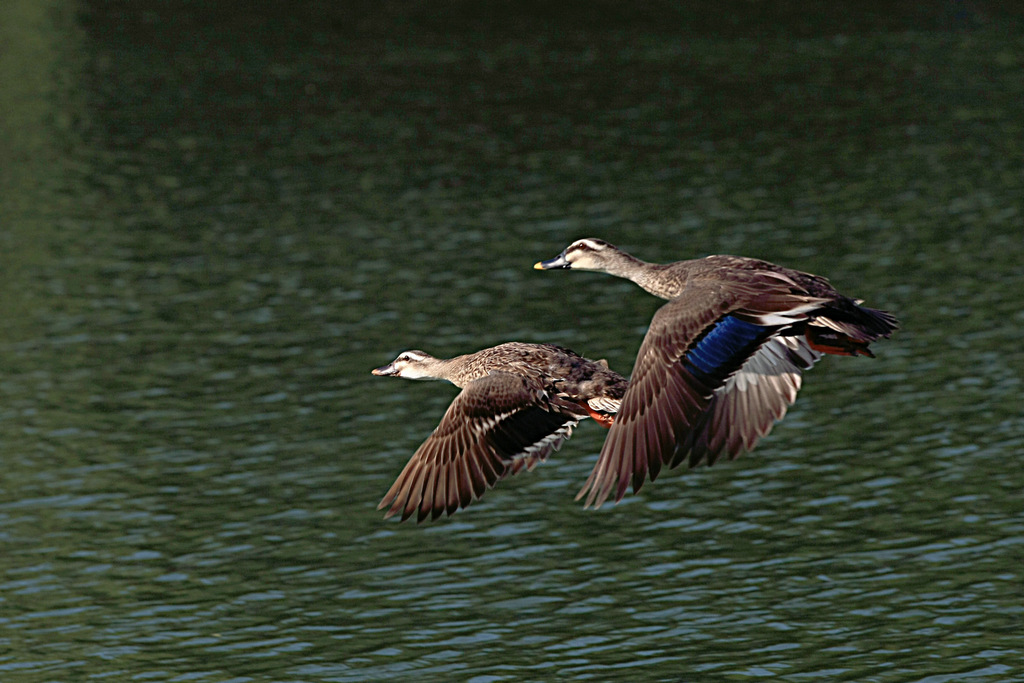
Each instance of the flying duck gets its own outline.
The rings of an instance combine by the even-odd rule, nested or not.
[[[585,238],[572,243],[558,256],[535,264],[536,270],[566,269],[600,271],[632,281],[648,292],[667,301],[654,315],[638,353],[631,379],[592,473],[576,499],[586,496],[585,506],[598,507],[614,492],[616,502],[622,498],[631,482],[635,493],[648,477],[653,481],[664,467],[711,465],[723,454],[732,459],[745,450],[751,450],[795,400],[801,381],[801,371],[810,367],[824,354],[873,357],[869,343],[890,336],[899,325],[891,313],[862,306],[861,301],[839,294],[826,278],[751,258],[722,255],[665,264],[647,263],[598,238]]]
[[[591,417],[607,428],[612,424],[628,380],[608,368],[606,361],[592,361],[557,345],[511,342],[449,359],[440,359],[418,350],[405,351],[387,365],[372,370],[372,375],[446,380],[461,388],[432,435],[418,448],[377,508],[387,508],[386,518],[400,513],[403,521],[416,513],[418,521],[451,514],[477,500],[500,480],[536,465],[568,439],[580,420]]]

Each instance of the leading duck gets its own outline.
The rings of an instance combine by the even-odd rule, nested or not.
[[[638,353],[632,376],[597,463],[577,499],[586,494],[586,505],[598,507],[614,492],[616,502],[623,497],[631,480],[635,492],[649,476],[653,482],[663,466],[713,464],[722,453],[732,458],[754,446],[786,412],[801,385],[801,370],[809,368],[824,354],[873,357],[868,343],[892,335],[899,323],[889,312],[863,307],[860,301],[839,294],[825,278],[751,258],[721,255],[666,264],[645,263],[600,238],[579,239],[554,258],[534,264],[537,270],[566,269],[598,271],[633,281],[652,295],[668,300],[654,315]]]

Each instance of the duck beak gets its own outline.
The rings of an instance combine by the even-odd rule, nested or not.
[[[565,251],[555,257],[548,260],[538,262],[533,265],[534,269],[542,270],[557,269],[571,269],[571,264],[565,257]]]
[[[388,376],[397,375],[399,371],[398,370],[393,363],[376,368],[371,371],[373,375],[378,376]]]

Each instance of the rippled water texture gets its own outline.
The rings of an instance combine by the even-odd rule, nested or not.
[[[555,10],[490,3],[239,3],[10,0],[0,8],[0,454],[0,680],[346,681],[750,680],[939,682],[1024,680],[1022,331],[1024,152],[1024,19],[1014,4],[950,2],[875,12],[807,3],[650,4],[569,4]],[[627,373],[657,301],[629,283],[593,273],[535,272],[530,265],[586,235],[604,237],[651,261],[736,252],[827,275],[841,291],[898,314],[904,329],[875,347],[878,359],[827,358],[810,372],[793,411],[753,453],[707,470],[668,473],[618,505],[587,512],[572,499],[595,460],[604,432],[588,422],[550,462],[499,487],[453,519],[423,525],[387,523],[374,507],[455,394],[453,386],[373,377],[368,372],[408,347],[450,356],[508,340],[560,342]]]

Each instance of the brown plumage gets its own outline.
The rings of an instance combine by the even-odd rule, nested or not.
[[[420,351],[405,351],[388,365],[372,370],[375,375],[448,380],[462,389],[431,436],[417,450],[377,508],[388,508],[386,518],[400,513],[402,521],[415,514],[418,521],[452,513],[479,498],[499,480],[525,469],[530,469],[560,447],[581,419],[592,417],[609,427],[626,389],[627,379],[609,369],[605,361],[591,361],[557,345],[510,342],[471,354],[443,360]]]
[[[868,343],[891,335],[898,323],[890,313],[861,306],[859,301],[840,295],[825,278],[755,259],[732,256],[716,256],[667,264],[643,262],[602,240],[592,238],[575,241],[557,257],[536,264],[534,268],[594,270],[629,279],[656,296],[668,300],[654,316],[640,348],[628,388],[595,467],[577,498],[587,495],[586,505],[598,507],[614,492],[616,502],[625,494],[630,481],[636,492],[648,476],[653,481],[664,466],[712,464],[723,454],[731,458],[753,447],[785,413],[801,385],[801,371],[812,366],[823,354],[873,356]]]

